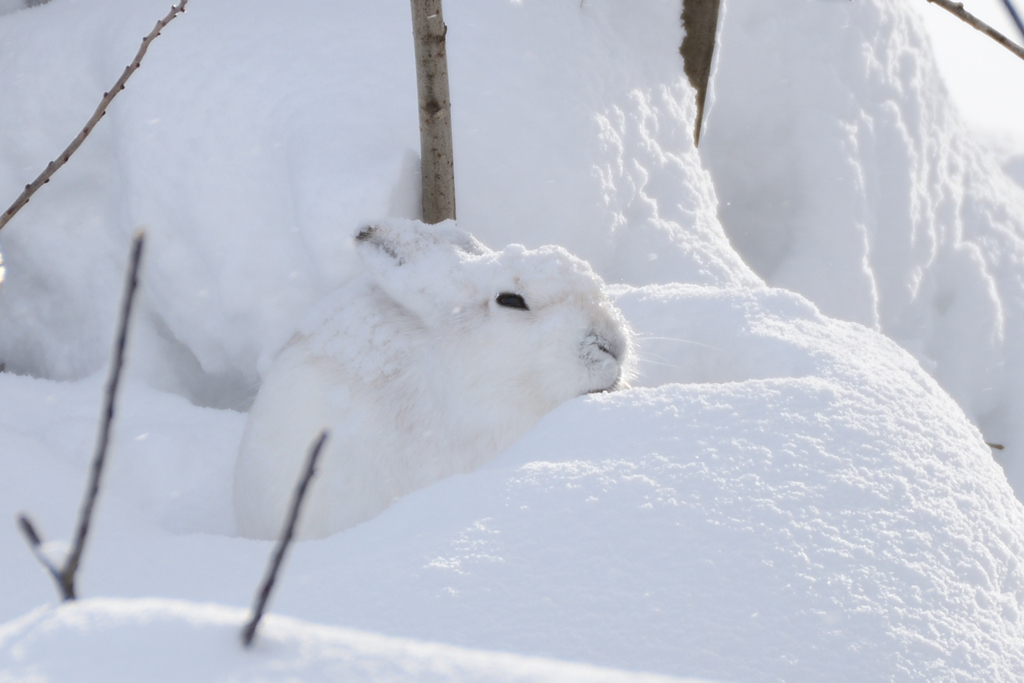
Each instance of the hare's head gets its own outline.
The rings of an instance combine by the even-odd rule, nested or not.
[[[427,351],[447,382],[475,397],[493,393],[495,410],[515,403],[534,415],[542,413],[574,396],[626,387],[632,367],[631,333],[626,322],[607,297],[603,283],[587,263],[559,247],[549,246],[531,251],[515,244],[493,252],[449,221],[434,226],[408,220],[393,220],[361,229],[356,237],[357,249],[375,281],[386,294],[418,320],[428,338]]]

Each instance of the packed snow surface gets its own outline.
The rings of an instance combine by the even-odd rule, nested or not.
[[[418,149],[409,9],[405,0],[345,3],[322,0],[191,0],[188,12],[169,25],[86,144],[0,235],[5,275],[0,301],[0,520],[28,512],[56,556],[71,534],[87,472],[130,234],[143,224],[151,237],[109,465],[78,585],[82,604],[55,607],[53,587],[12,524],[0,525],[0,678],[140,680],[156,669],[175,679],[394,677],[443,680],[552,679],[618,680],[627,671],[731,681],[1018,681],[1024,679],[1024,511],[984,441],[1006,441],[1006,466],[1024,442],[1024,388],[1022,190],[969,138],[941,85],[917,16],[895,1],[730,0],[725,7],[713,99],[700,153],[692,146],[693,96],[682,75],[677,1],[446,0],[460,225],[491,245],[558,243],[593,264],[637,334],[639,376],[630,390],[571,399],[481,469],[422,488],[358,527],[293,547],[256,650],[243,653],[236,639],[272,545],[235,536],[230,476],[259,374],[312,305],[354,277],[351,232],[366,220],[417,215]],[[0,17],[0,195],[13,197],[69,142],[167,6],[156,0],[55,0]]]
[[[478,472],[445,480],[402,499],[379,517],[341,534],[295,546],[273,608],[284,615],[405,637],[679,675],[747,681],[873,680],[1014,680],[1023,674],[1024,513],[979,435],[952,400],[895,343],[858,325],[827,320],[800,296],[779,290],[742,290],[673,285],[619,289],[617,301],[639,334],[642,377],[634,390],[572,400],[550,414],[528,435]],[[219,415],[224,434],[237,436],[242,415],[199,407],[140,385],[131,385],[123,399],[126,410],[79,592],[85,595],[168,598],[247,606],[271,545],[224,536],[233,444],[203,437]],[[49,537],[66,537],[76,508],[92,427],[88,417],[103,389],[98,377],[69,385],[9,375],[0,374],[5,515],[28,509]],[[52,598],[51,585],[11,526],[1,529],[3,574],[14,588],[0,596],[0,616],[11,619]],[[223,504],[201,520],[189,516],[213,497]],[[172,443],[195,423],[191,450]],[[145,458],[159,461],[170,474],[137,465]],[[178,462],[197,483],[174,473]]]
[[[272,614],[261,624],[260,637],[250,652],[238,648],[238,624],[248,617],[242,609],[150,598],[137,600],[95,599],[53,607],[42,607],[0,628],[0,663],[7,681],[73,680],[170,682],[243,681],[363,682],[388,681],[397,683],[427,681],[518,683],[534,682],[569,683],[683,683],[682,679],[620,671],[500,653],[486,653],[449,646],[391,638],[344,629],[312,625]]]

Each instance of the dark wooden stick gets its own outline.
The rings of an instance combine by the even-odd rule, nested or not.
[[[138,272],[144,245],[144,233],[138,232],[134,239],[124,291],[120,315],[118,333],[115,343],[115,353],[106,389],[104,412],[93,461],[87,495],[80,513],[78,530],[70,553],[62,570],[66,592],[66,599],[74,599],[74,579],[80,560],[100,485],[100,479],[108,450],[111,426],[114,417],[116,396],[123,367],[129,321],[138,283]]]
[[[698,146],[704,118],[704,109],[716,39],[720,0],[684,0],[683,5],[682,18],[685,34],[680,50],[683,60],[684,71],[696,93],[697,112],[694,130],[694,143]]]
[[[417,76],[421,149],[421,176],[423,221],[432,224],[456,217],[451,111],[446,52],[446,38],[447,28],[443,21],[441,0],[411,0]]]
[[[101,415],[101,426],[91,467],[91,473],[80,513],[74,542],[62,568],[58,571],[41,552],[40,547],[42,542],[28,517],[24,515],[19,516],[19,525],[38,559],[50,570],[58,584],[63,601],[76,599],[74,584],[76,572],[80,564],[94,507],[98,496],[102,472],[108,450],[118,388],[123,367],[129,321],[138,284],[138,273],[143,251],[144,234],[140,231],[134,238],[122,301],[119,323],[111,369],[106,388],[104,411]]]
[[[1022,39],[1024,39],[1024,22],[1014,6],[1010,0],[1003,0],[1003,2],[1015,23],[1021,35]]]
[[[268,565],[266,574],[256,598],[251,619],[242,631],[242,641],[246,648],[251,646],[258,624],[261,619],[281,565],[287,550],[293,538],[295,527],[299,518],[300,508],[311,480],[315,473],[316,462],[328,435],[328,431],[324,429],[311,447],[308,456],[305,470],[294,491],[289,515],[271,560]]]
[[[29,519],[23,514],[18,517],[19,527],[27,539],[34,554],[41,564],[50,572],[58,586],[62,586],[63,583],[60,571],[54,565],[49,558],[44,555],[41,548],[42,540]]]
[[[984,33],[1022,59],[1024,59],[1024,48],[1016,44],[987,24],[965,10],[962,3],[945,0],[926,0],[932,3],[938,5],[974,28]]]
[[[61,154],[47,165],[45,169],[32,183],[28,184],[16,200],[0,217],[0,231],[43,185],[49,182],[51,176],[68,161],[70,157],[81,145],[104,115],[109,104],[124,87],[127,80],[138,68],[151,43],[160,33],[165,26],[179,14],[184,12],[188,0],[180,0],[163,19],[159,20],[151,32],[143,38],[142,44],[134,58],[111,89],[104,93],[99,105],[85,126]]]

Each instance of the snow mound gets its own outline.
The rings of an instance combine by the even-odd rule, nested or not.
[[[641,378],[634,390],[575,399],[548,414],[535,429],[478,472],[445,480],[403,498],[379,516],[344,533],[295,545],[274,603],[274,613],[402,637],[676,675],[747,681],[900,680],[1017,681],[1024,673],[1024,511],[976,430],[949,396],[897,344],[856,324],[828,320],[799,295],[779,290],[746,290],[674,285],[617,289],[616,301],[638,333]],[[82,595],[168,598],[247,606],[270,551],[270,544],[207,534],[172,534],[156,515],[160,507],[139,505],[128,477],[105,494],[82,578]],[[63,494],[84,478],[85,464],[49,471],[43,448],[27,461],[14,449],[0,448],[4,507],[41,495],[28,509],[72,519],[77,496]],[[12,529],[0,528],[3,569],[13,588],[0,597],[0,616],[9,620],[52,597],[52,587]],[[203,486],[226,490],[228,451],[192,463]],[[150,435],[186,429],[194,407],[167,413]],[[19,378],[26,396],[39,384],[73,393],[79,387]],[[129,457],[118,449],[111,460],[112,480]],[[19,426],[8,423],[0,442],[16,444]],[[224,411],[225,420],[226,432],[236,428],[239,415]],[[137,469],[138,490],[149,490],[147,471]]]
[[[757,0],[731,0],[722,28],[714,100],[700,148],[721,197],[721,218],[736,250],[768,283],[798,292],[815,302],[825,314],[877,328],[911,352],[963,408],[990,441],[1007,445],[997,456],[1018,493],[1024,497],[1024,353],[1024,188],[1007,177],[996,157],[980,149],[967,132],[941,81],[929,42],[914,7],[898,0],[871,0],[853,3],[788,0],[768,5]]]
[[[1024,189],[1024,155],[1014,155],[1005,161],[1003,167],[1004,171],[1019,185]]]
[[[9,274],[0,295],[0,359],[13,371],[57,379],[82,378],[105,361],[130,233],[142,225],[150,230],[138,334],[146,338],[136,355],[137,372],[151,384],[204,405],[246,407],[251,399],[259,355],[280,345],[304,309],[351,278],[355,262],[349,236],[361,223],[385,217],[415,217],[418,212],[418,125],[410,10],[403,0],[362,3],[264,3],[256,10],[245,0],[195,4],[168,26],[86,144],[0,235]],[[559,244],[590,262],[605,279],[640,284],[678,280],[723,285],[759,282],[730,248],[717,220],[714,191],[692,143],[693,96],[682,72],[677,1],[659,0],[638,6],[609,0],[555,3],[454,1],[446,3],[460,225],[491,246]],[[99,0],[91,3],[55,2],[0,18],[0,195],[13,197],[72,139],[167,6],[160,0]]]
[[[603,669],[591,666],[498,653],[474,651],[451,646],[398,639],[333,627],[320,626],[270,614],[263,620],[251,651],[243,650],[238,635],[249,615],[244,609],[157,599],[126,600],[93,599],[51,607],[44,607],[0,627],[0,670],[5,681],[145,681],[149,682],[262,681],[386,681],[396,683],[406,681],[497,682],[558,681],[666,683],[683,679]]]
[[[643,338],[652,325],[665,337],[664,320],[701,320],[683,327],[718,329],[721,339],[703,338],[736,359],[761,351],[757,380],[723,362],[723,384],[672,384],[568,402],[496,461],[472,476],[454,478],[408,497],[367,525],[303,549],[291,571],[306,586],[329,581],[360,587],[358,594],[280,596],[280,609],[322,618],[338,614],[363,628],[386,629],[400,623],[403,633],[483,647],[505,647],[604,664],[734,680],[769,681],[832,680],[1016,680],[1024,671],[1020,594],[1024,586],[1024,515],[987,448],[953,401],[894,343],[857,325],[827,321],[796,295],[672,287],[624,292],[617,301]],[[380,578],[384,565],[395,574]]]

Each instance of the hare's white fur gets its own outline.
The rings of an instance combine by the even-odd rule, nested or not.
[[[293,490],[311,442],[324,427],[331,433],[303,511],[301,537],[322,537],[372,517],[405,494],[450,475],[474,470],[526,432],[548,411],[569,398],[623,386],[631,368],[631,337],[627,324],[605,294],[603,284],[586,263],[556,246],[530,251],[516,244],[493,252],[449,221],[431,227],[417,221],[393,220],[361,230],[355,242],[367,272],[317,306],[273,362],[252,407],[235,470],[234,503],[239,533],[252,538],[273,538],[279,534]],[[518,295],[529,309],[515,307],[520,301],[500,294]]]

